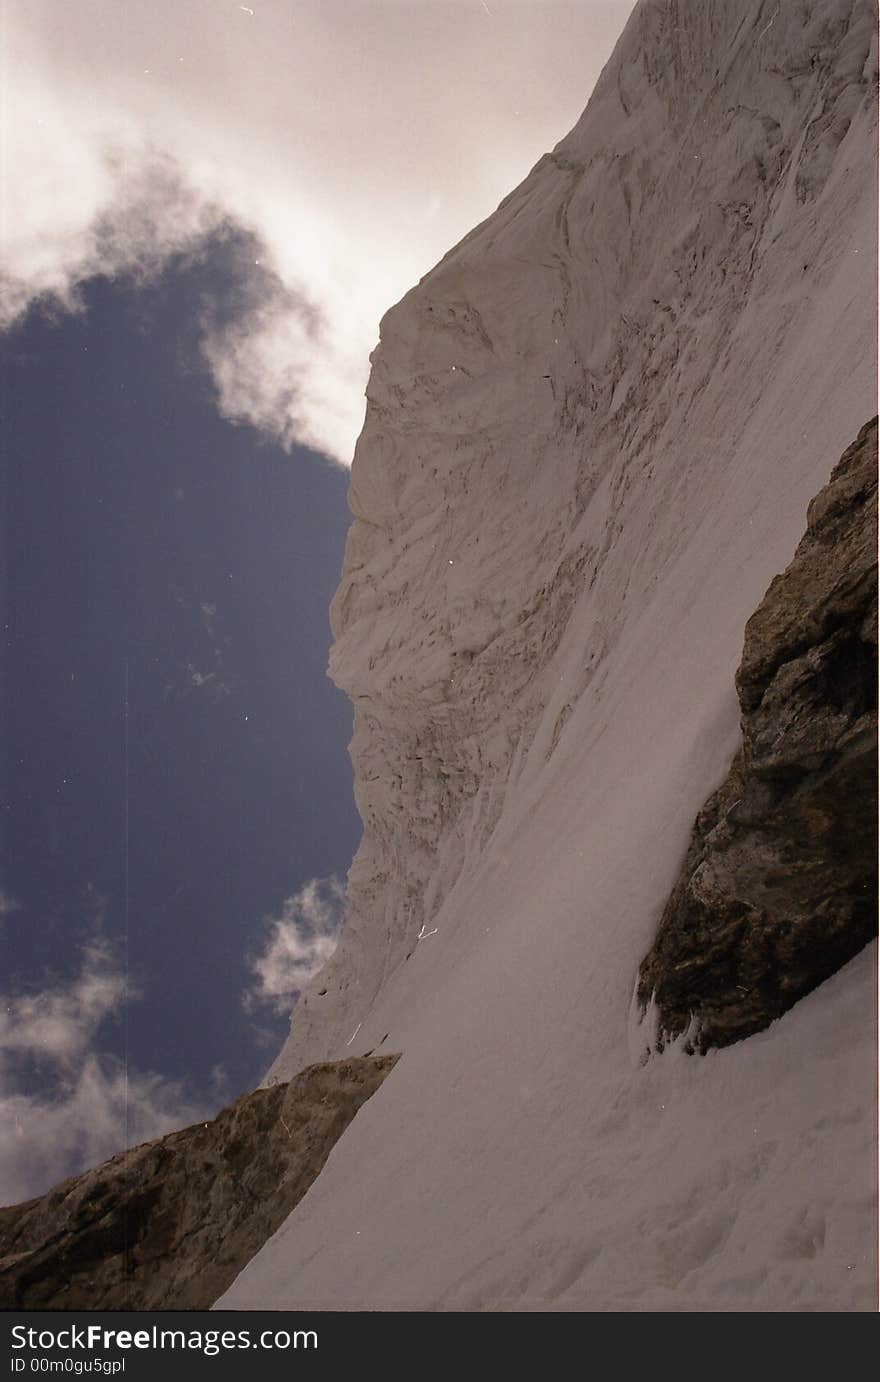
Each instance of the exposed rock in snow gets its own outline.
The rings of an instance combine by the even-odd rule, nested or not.
[[[61,1183],[46,1195],[20,1205],[0,1208],[0,1309],[199,1309],[210,1305],[301,1198],[362,1103],[377,1089],[398,1059],[392,1056],[312,1066],[287,1085],[277,1085],[243,1096],[209,1123],[200,1124],[124,1152],[95,1169]]]
[[[725,781],[700,812],[682,872],[661,919],[657,938],[640,971],[639,999],[656,1002],[661,1042],[697,1024],[699,1048],[728,1043],[767,1026],[861,949],[877,930],[877,419],[864,427],[808,510],[808,530],[785,574],[776,577],[746,629],[743,657],[736,679],[742,711],[743,744]]]
[[[301,1001],[275,1072],[285,1076],[311,1060],[374,1048],[383,1037],[406,1057],[349,1131],[305,1199],[222,1298],[227,1307],[651,1310],[873,1310],[875,1302],[873,946],[762,1033],[695,1061],[673,1046],[641,1066],[644,1038],[628,1005],[700,807],[723,779],[740,741],[734,683],[746,622],[802,537],[805,508],[875,402],[876,42],[874,6],[857,0],[641,0],[577,128],[383,320],[351,482],[352,527],[333,615],[332,674],[356,705],[352,751],[364,837],[349,878],[349,916],[339,949]]]

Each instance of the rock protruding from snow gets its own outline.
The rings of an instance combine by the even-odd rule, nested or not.
[[[204,1309],[211,1305],[297,1204],[320,1171],[334,1145],[365,1100],[373,1094],[396,1063],[397,1054],[311,1066],[290,1082],[245,1095],[210,1121],[125,1151],[97,1168],[62,1183],[40,1198],[0,1210],[0,1308],[24,1310]]]
[[[746,628],[744,653],[736,681],[742,712],[742,744],[726,780],[699,813],[685,863],[662,917],[654,945],[640,968],[639,999],[656,1004],[660,1042],[697,1024],[692,1039],[701,1049],[727,1044],[763,1028],[855,955],[877,931],[877,521],[877,419],[864,426],[809,509],[807,531],[787,571],[776,577]]]

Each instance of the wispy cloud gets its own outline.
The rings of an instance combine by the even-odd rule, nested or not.
[[[0,886],[0,921],[6,917],[20,910],[22,905],[9,893]]]
[[[347,465],[362,421],[364,385],[381,315],[473,224],[486,215],[575,120],[632,2],[603,0],[581,7],[564,0],[494,0],[490,24],[482,8],[470,3],[352,6],[349,0],[262,0],[261,6],[189,5],[163,0],[135,6],[96,0],[66,6],[47,0],[5,6],[0,55],[4,76],[0,115],[2,322],[14,321],[34,302],[75,311],[82,283],[99,274],[149,279],[175,256],[196,254],[219,235],[233,232],[247,248],[234,292],[235,311],[206,310],[200,345],[214,377],[220,410],[289,443],[303,442]]]
[[[246,991],[243,1002],[249,1012],[261,1005],[266,1005],[279,1014],[288,1015],[293,1002],[305,985],[324,965],[335,950],[343,920],[345,896],[343,885],[337,877],[313,879],[284,901],[279,916],[266,918],[263,947],[249,962],[256,982]]]
[[[171,257],[196,252],[210,237],[218,235],[229,222],[228,212],[191,184],[177,159],[148,143],[108,131],[105,138],[94,143],[73,123],[60,143],[56,142],[66,111],[57,109],[49,120],[53,134],[32,151],[44,176],[30,208],[18,207],[26,224],[13,224],[8,212],[3,221],[0,326],[6,329],[35,301],[73,312],[81,309],[80,286],[98,275],[113,277],[123,274],[142,284],[156,277]],[[11,113],[17,124],[36,98],[16,90]],[[63,163],[70,159],[84,180],[78,189],[70,186]],[[59,203],[53,207],[53,193],[59,196]]]
[[[234,683],[226,668],[225,655],[233,642],[223,629],[224,621],[217,602],[203,601],[198,606],[197,625],[192,634],[193,641],[198,645],[193,656],[184,663],[181,670],[182,680],[180,685],[166,683],[164,691],[165,700],[171,699],[178,692],[196,692],[217,703],[232,695]],[[189,608],[189,602],[172,586],[178,606]]]
[[[207,687],[207,692],[216,702],[232,694],[230,684],[219,675],[223,660],[218,658],[214,668],[210,671],[202,671],[190,660],[186,665],[186,683],[188,687],[199,691]]]
[[[0,1018],[0,1054],[29,1056],[41,1063],[49,1062],[67,1071],[80,1060],[106,1018],[121,1007],[126,991],[125,977],[113,964],[109,947],[103,941],[92,941],[85,947],[81,972],[66,985],[59,985],[32,994],[6,995]]]
[[[125,977],[108,943],[98,938],[85,945],[79,972],[67,982],[53,981],[37,992],[0,995],[0,1203],[14,1203],[41,1193],[61,1179],[94,1165],[123,1149],[206,1117],[206,1111],[191,1100],[179,1084],[129,1067],[100,1047],[107,1028],[131,997]]]

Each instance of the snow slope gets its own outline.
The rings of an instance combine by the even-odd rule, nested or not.
[[[223,1307],[575,1310],[862,1310],[874,1308],[874,947],[761,1035],[699,1059],[672,1048],[643,1065],[629,997],[699,808],[725,772],[739,737],[733,680],[746,621],[804,533],[806,505],[875,407],[875,21],[872,6],[847,0],[641,0],[576,129],[383,320],[349,492],[354,519],[333,612],[332,674],[356,704],[353,756],[364,838],[349,879],[349,919],[340,949],[301,1001],[274,1074],[288,1075],[309,1061],[380,1048],[404,1057],[340,1142],[308,1195],[217,1304]]]

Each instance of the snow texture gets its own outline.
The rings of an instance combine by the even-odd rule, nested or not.
[[[803,535],[807,504],[875,406],[875,20],[872,5],[842,0],[641,0],[578,125],[504,202],[383,319],[349,494],[354,518],[333,614],[332,674],[356,705],[352,751],[364,837],[349,878],[349,915],[338,951],[302,997],[274,1074],[285,1077],[310,1061],[382,1049],[404,1056],[352,1125],[303,1201],[217,1304],[222,1307],[630,1311],[849,1311],[875,1308],[875,947],[870,948],[761,1035],[699,1059],[674,1046],[648,1059],[630,1004],[638,963],[650,945],[698,809],[723,777],[739,741],[734,679],[747,620]]]

